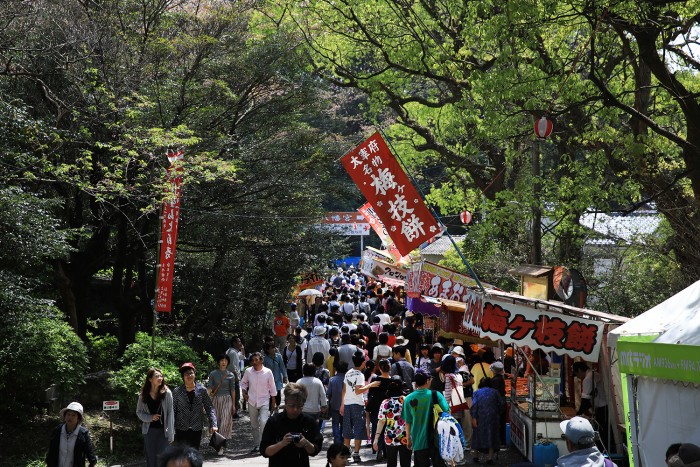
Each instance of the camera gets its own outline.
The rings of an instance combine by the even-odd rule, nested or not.
[[[291,433],[292,437],[292,442],[294,443],[298,443],[301,441],[301,437],[302,437],[301,433]]]

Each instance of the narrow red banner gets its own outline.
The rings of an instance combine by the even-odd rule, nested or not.
[[[441,231],[438,224],[379,133],[377,132],[342,158],[341,162],[353,180],[372,206],[402,256],[407,255],[415,248]]]
[[[155,308],[157,312],[171,312],[172,296],[172,286],[174,274],[175,255],[179,217],[182,176],[182,166],[171,165],[167,170],[166,199],[162,207],[161,228],[160,258],[158,272],[158,282],[156,296],[156,304]],[[168,157],[171,163],[182,158],[183,152],[179,151],[174,153],[169,153]]]

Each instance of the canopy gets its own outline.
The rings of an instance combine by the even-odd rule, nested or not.
[[[625,374],[628,390],[625,410],[630,422],[629,432],[634,466],[659,464],[658,453],[663,453],[670,444],[678,442],[691,442],[700,438],[700,393],[698,386],[700,382],[700,280],[667,300],[645,312],[609,333],[609,345],[618,350],[620,371]]]
[[[609,346],[614,348],[620,336],[651,336],[655,338],[655,342],[660,342],[700,346],[700,295],[700,280],[670,298],[610,332],[608,338]]]

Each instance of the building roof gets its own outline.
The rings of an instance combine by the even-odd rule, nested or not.
[[[617,244],[621,242],[628,244],[638,240],[642,237],[648,236],[654,234],[661,222],[662,218],[655,210],[641,210],[626,215],[620,214],[592,213],[585,213],[580,218],[580,224],[592,230],[597,234],[588,239],[588,244],[605,245]]]
[[[453,246],[452,243],[447,235],[442,236],[422,249],[420,251],[421,255],[443,255]],[[463,236],[452,236],[453,240],[458,244],[463,241],[466,236],[462,235]]]

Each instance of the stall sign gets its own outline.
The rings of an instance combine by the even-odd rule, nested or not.
[[[412,264],[411,269],[407,274],[407,278],[406,295],[410,298],[420,298],[421,294],[420,288],[421,268],[421,262],[417,262]]]
[[[301,280],[297,287],[299,291],[307,289],[316,287],[323,284],[325,282],[323,276],[315,273],[306,273],[302,275]]]
[[[476,281],[471,277],[452,270],[424,260],[420,266],[420,277],[416,278],[419,295],[423,295],[435,298],[442,298],[456,301],[465,302],[470,287],[477,287]],[[483,286],[489,287],[488,283]]]
[[[527,446],[528,446],[527,439],[527,427],[519,410],[513,409],[510,413],[510,422],[511,428],[510,432],[512,444],[520,451],[523,456],[528,457]]]
[[[388,278],[397,280],[405,283],[407,271],[397,266],[378,259],[376,253],[374,253],[370,250],[365,250],[360,269],[362,273],[375,279],[377,279],[381,276],[387,276]]]
[[[480,336],[518,345],[541,349],[546,352],[553,352],[560,355],[566,354],[572,357],[580,357],[587,361],[597,361],[602,341],[604,323],[578,317],[561,314],[548,310],[544,310],[521,304],[515,304],[497,297],[485,295],[478,291],[467,290],[467,305],[463,319],[465,328],[477,332]]]
[[[619,354],[619,367],[621,372],[638,375],[661,378],[678,381],[686,381],[696,383],[700,381],[700,360],[694,357],[696,347],[691,345],[628,341],[622,337],[618,342],[617,347]]]

